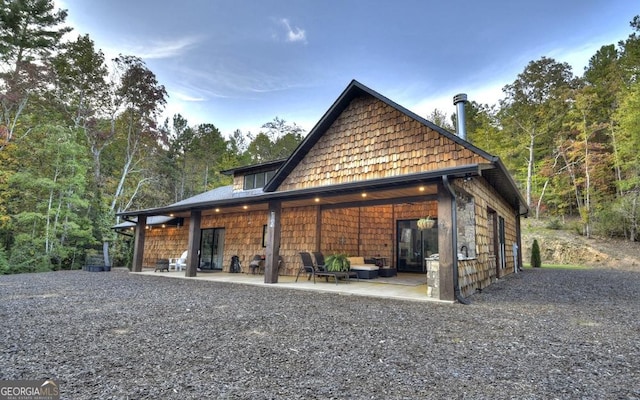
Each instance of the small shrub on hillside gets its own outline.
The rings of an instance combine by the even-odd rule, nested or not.
[[[563,226],[559,219],[554,218],[554,219],[549,220],[546,226],[547,229],[554,230],[561,230]]]
[[[567,230],[573,231],[576,234],[580,236],[584,236],[584,224],[580,221],[573,221],[567,224]]]
[[[625,226],[627,225],[625,220],[618,207],[607,208],[598,211],[594,220],[594,227],[599,234],[609,237],[615,237],[626,238]]]
[[[541,261],[540,248],[537,239],[534,239],[532,246],[531,253],[531,267],[536,268],[540,268],[541,266]]]

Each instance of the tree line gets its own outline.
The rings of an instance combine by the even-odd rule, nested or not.
[[[107,61],[88,34],[69,41],[64,39],[71,29],[65,26],[68,11],[55,8],[52,0],[11,0],[0,3],[0,273],[9,273],[78,268],[90,254],[101,253],[104,242],[110,245],[116,264],[127,263],[127,249],[110,228],[116,223],[116,212],[165,205],[232,182],[230,178],[219,171],[243,165],[287,157],[303,138],[304,130],[279,118],[266,123],[257,135],[236,130],[230,138],[225,138],[212,122],[192,126],[181,114],[159,123],[160,116],[168,96],[166,90],[142,59],[132,55],[122,55]]]
[[[628,37],[615,44],[604,45],[591,57],[581,76],[576,76],[569,65],[546,57],[530,62],[513,82],[503,88],[504,97],[494,106],[472,103],[468,105],[468,137],[478,146],[502,159],[521,187],[533,217],[550,216],[560,222],[566,217],[576,217],[578,222],[574,229],[587,236],[594,234],[622,237],[632,241],[638,241],[640,178],[640,37],[640,16],[635,16],[630,23],[632,31]]]
[[[129,262],[128,248],[112,230],[116,212],[165,205],[232,182],[223,170],[287,157],[303,138],[304,130],[277,117],[263,125],[257,136],[237,130],[226,139],[212,123],[192,125],[179,113],[170,120],[159,121],[169,95],[143,60],[133,55],[122,55],[107,61],[88,34],[65,41],[67,11],[54,8],[53,0],[14,0],[0,2],[0,273],[79,268],[90,253],[99,253],[107,243],[117,265]],[[518,182],[534,217],[578,218],[577,229],[585,235],[602,234],[638,240],[638,200],[640,180],[640,82],[640,16],[630,21],[631,34],[617,43],[603,46],[592,56],[582,76],[576,76],[569,65],[546,57],[530,62],[511,84],[504,86],[504,97],[495,105],[472,103],[466,104],[468,139],[483,150],[500,157]],[[437,109],[429,118],[449,129],[454,129]]]

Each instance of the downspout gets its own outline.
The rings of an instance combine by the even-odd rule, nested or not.
[[[443,185],[450,193],[452,200],[452,209],[451,213],[452,225],[452,246],[454,250],[453,261],[454,296],[457,301],[462,304],[468,305],[470,302],[462,297],[459,284],[458,266],[457,245],[457,208],[456,195],[450,184],[447,176],[443,174]]]

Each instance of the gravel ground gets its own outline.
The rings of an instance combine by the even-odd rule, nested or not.
[[[0,276],[0,380],[56,378],[64,399],[200,399],[636,399],[640,398],[640,271],[601,270],[528,270],[500,281],[470,298],[471,305],[409,302],[240,285],[136,275],[121,271],[94,273],[80,271]]]

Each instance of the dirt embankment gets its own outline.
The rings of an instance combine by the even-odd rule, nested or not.
[[[543,263],[554,264],[568,264],[621,269],[629,269],[640,270],[640,243],[627,241],[622,239],[613,239],[594,236],[588,239],[574,231],[566,229],[550,229],[546,228],[547,221],[538,221],[531,219],[522,220],[522,232],[523,260],[527,265],[530,259],[533,240],[537,239],[540,246]]]

